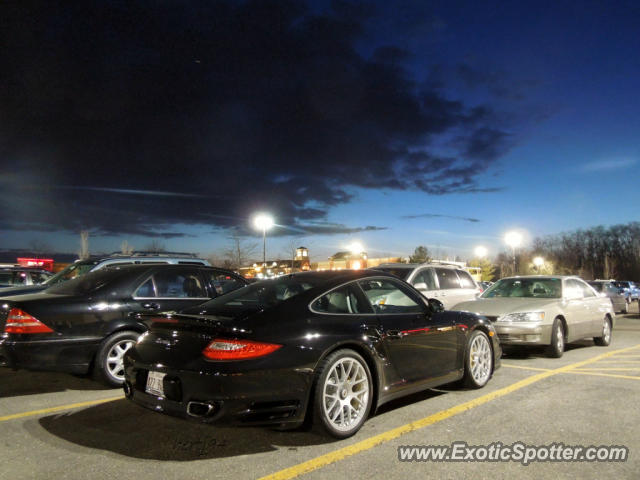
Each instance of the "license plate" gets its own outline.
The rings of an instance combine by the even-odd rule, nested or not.
[[[164,396],[163,379],[166,374],[161,372],[149,371],[145,391],[148,393],[153,395]]]

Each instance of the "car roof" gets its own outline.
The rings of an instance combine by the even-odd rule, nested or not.
[[[520,278],[529,279],[578,279],[583,281],[585,280],[576,275],[518,275],[516,276],[504,277],[501,279],[516,279]]]
[[[448,268],[453,269],[464,270],[464,268],[456,265],[443,263],[436,263],[427,262],[423,263],[390,263],[380,264],[373,267],[369,267],[369,270],[381,268],[396,268],[413,269],[421,267],[437,267]]]

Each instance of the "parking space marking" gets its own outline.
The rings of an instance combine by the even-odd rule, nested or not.
[[[523,366],[502,363],[501,365],[502,367],[518,369],[534,371],[551,371],[552,369],[539,368],[535,367]]]
[[[584,375],[598,376],[616,378],[635,380],[640,380],[640,376],[633,376],[613,374],[594,372],[579,370],[573,370],[575,371],[566,372],[564,373]]]
[[[581,361],[561,367],[536,374],[497,390],[415,421],[350,445],[263,477],[258,480],[288,480],[311,472],[377,446],[395,439],[405,434],[418,430],[507,395],[544,379],[563,373],[572,371],[577,368],[591,364],[619,353],[627,352],[639,348],[640,344],[634,346],[606,353]]]
[[[42,414],[54,413],[56,412],[78,408],[92,406],[123,399],[125,397],[121,395],[121,396],[104,399],[82,402],[54,407],[13,414],[0,417],[0,422]]]
[[[619,367],[621,368],[613,367],[594,367],[596,368],[592,368],[578,369],[578,371],[640,371],[640,367],[635,367],[631,368],[627,367]]]

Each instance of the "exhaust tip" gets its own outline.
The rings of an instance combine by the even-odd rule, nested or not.
[[[187,415],[194,417],[199,418],[211,416],[215,411],[215,407],[213,404],[201,402],[190,401],[187,405]]]
[[[125,396],[128,398],[132,397],[133,391],[131,384],[129,382],[125,381],[123,384],[123,388]]]

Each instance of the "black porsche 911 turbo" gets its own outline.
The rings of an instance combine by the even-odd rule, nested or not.
[[[205,422],[276,426],[280,428],[295,428],[310,418],[335,437],[344,438],[357,432],[371,411],[390,400],[428,388],[463,379],[467,385],[477,388],[485,386],[499,362],[501,351],[494,329],[486,318],[470,313],[442,310],[442,304],[425,298],[408,284],[389,274],[373,271],[341,271],[337,272],[307,272],[261,281],[177,314],[150,316],[144,320],[150,328],[125,355],[125,395],[136,403],[156,411]]]
[[[130,266],[108,267],[51,287],[40,293],[0,298],[0,352],[0,365],[16,369],[59,371],[77,374],[93,373],[100,381],[114,387],[121,386],[124,380],[122,359],[125,351],[133,345],[146,326],[134,316],[141,312],[176,311],[202,303],[212,298],[247,284],[245,279],[227,270],[199,265],[142,264]]]

